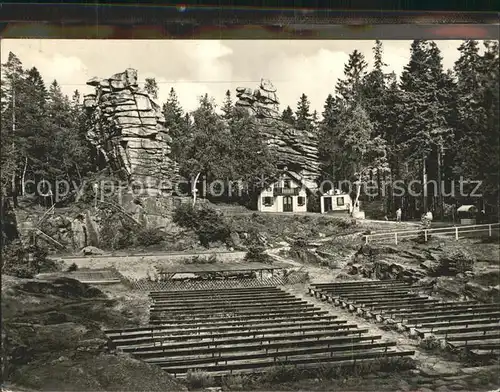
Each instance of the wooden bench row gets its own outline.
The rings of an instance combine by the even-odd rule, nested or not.
[[[346,323],[346,320],[338,320],[338,317],[334,315],[324,316],[300,316],[295,315],[290,317],[263,318],[228,320],[224,319],[220,321],[213,321],[207,322],[206,320],[199,323],[166,323],[160,326],[156,325],[151,325],[139,327],[120,329],[110,329],[103,331],[109,336],[147,336],[157,333],[164,333],[170,331],[188,330],[204,332],[204,331],[229,330],[236,328],[246,329],[250,327],[262,327],[282,325],[305,325],[316,322],[321,323],[325,322],[331,324]]]
[[[382,358],[413,356],[415,351],[384,351],[380,352],[361,352],[336,355],[327,354],[323,357],[310,357],[294,359],[290,358],[277,360],[266,357],[261,361],[251,361],[243,363],[219,365],[199,365],[194,368],[208,372],[222,372],[229,374],[250,369],[256,369],[276,366],[277,365],[282,365],[297,366],[305,364],[316,364],[325,363],[336,364],[334,363],[343,364],[348,363],[356,367],[356,361],[363,362],[370,359],[375,360]],[[185,375],[188,371],[194,369],[190,366],[178,366],[160,365],[160,367],[175,376],[180,375]]]
[[[307,315],[311,316],[318,315],[325,315],[329,313],[328,311],[321,311],[314,308],[302,309],[298,313],[297,309],[276,309],[272,310],[262,309],[262,311],[254,310],[244,312],[224,313],[201,313],[194,315],[184,313],[173,318],[166,315],[159,315],[157,316],[153,313],[150,317],[150,324],[155,324],[170,323],[174,320],[176,320],[180,323],[182,322],[186,323],[191,322],[196,323],[201,321],[204,322],[215,320],[224,320],[233,319],[250,318],[255,317],[260,319],[265,318],[271,318],[277,316],[281,317],[288,316],[295,316],[299,314],[303,316]]]
[[[118,337],[112,338],[114,344],[118,346],[124,345],[145,344],[152,344],[156,342],[167,340],[171,341],[187,339],[216,338],[243,336],[260,336],[265,337],[274,334],[297,333],[303,333],[312,331],[329,330],[337,330],[357,328],[357,324],[349,324],[345,323],[339,324],[332,324],[328,322],[320,322],[307,325],[299,325],[281,326],[270,328],[247,327],[241,328],[226,328],[226,330],[215,329],[215,330],[204,332],[197,330],[178,330],[174,333],[171,331],[161,334],[141,336],[123,337]]]
[[[327,347],[310,347],[303,349],[284,350],[273,352],[268,352],[267,350],[250,352],[243,354],[232,354],[217,356],[200,357],[190,358],[176,358],[170,357],[151,360],[147,359],[146,362],[162,366],[185,366],[196,367],[200,365],[212,364],[217,365],[221,363],[227,364],[234,361],[246,361],[266,358],[271,358],[275,361],[279,358],[287,359],[293,356],[311,356],[316,354],[320,354],[333,356],[333,353],[343,353],[341,352],[353,353],[361,351],[375,350],[385,352],[390,348],[395,346],[396,342],[384,342],[378,343],[338,345]]]
[[[295,341],[304,341],[308,339],[320,340],[326,337],[339,337],[346,336],[350,337],[358,335],[360,338],[363,333],[367,333],[368,329],[360,329],[356,328],[341,330],[316,330],[281,334],[277,334],[240,336],[217,336],[201,339],[196,337],[181,339],[166,339],[148,344],[142,344],[136,345],[132,344],[120,345],[116,345],[125,351],[141,352],[158,351],[164,352],[170,350],[185,348],[217,347],[227,345],[236,345],[241,344],[250,345],[255,344],[261,346],[266,342]]]

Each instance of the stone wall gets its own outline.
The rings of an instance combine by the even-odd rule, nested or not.
[[[148,93],[139,87],[137,81],[137,71],[133,69],[128,69],[124,72],[119,73],[105,79],[94,78],[88,81],[88,85],[95,87],[95,93],[84,96],[84,105],[91,116],[91,126],[88,132],[88,138],[104,156],[111,169],[130,181],[141,181],[148,189],[169,191],[176,172],[176,166],[169,156],[171,139],[164,124],[164,119],[159,106],[150,98]]]
[[[296,129],[281,120],[278,109],[279,101],[276,94],[276,89],[269,80],[262,79],[260,84],[257,89],[238,87],[236,90],[237,99],[236,106],[246,108],[258,118],[260,125],[260,132],[267,141],[269,146],[277,153],[279,164],[288,167],[290,170],[300,172],[303,176],[303,178],[311,183],[317,180],[320,174],[318,148],[318,141],[316,136],[310,132]]]

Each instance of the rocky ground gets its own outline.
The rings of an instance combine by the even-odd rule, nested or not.
[[[137,325],[145,322],[146,298],[114,289],[111,294],[70,279],[48,282],[25,280],[2,276],[2,345],[3,381],[2,390],[71,391],[147,391],[184,390],[184,386],[159,369],[125,355],[119,355],[109,351],[103,329]]]
[[[24,391],[45,390],[181,390],[185,387],[165,373],[131,358],[108,351],[102,329],[147,324],[147,298],[145,293],[134,292],[122,285],[100,286],[98,290],[68,279],[46,283],[2,276],[2,309],[3,325],[2,338],[4,373],[7,383],[3,385],[6,389]],[[412,268],[428,275],[432,266],[437,267],[448,254],[465,254],[473,260],[472,269],[454,276],[425,276],[434,294],[447,298],[460,298],[467,294],[491,299],[498,280],[498,244],[484,243],[477,239],[456,241],[436,238],[425,245],[413,242],[401,243],[397,247],[390,245],[364,247],[361,238],[363,232],[390,229],[391,224],[376,222],[357,223],[317,216],[262,217],[254,214],[230,218],[232,226],[243,241],[246,233],[258,232],[263,243],[277,260],[288,263],[308,274],[310,281],[325,282],[343,279],[353,280],[370,278],[364,271],[373,271],[370,265],[379,265],[376,271],[382,271],[387,276],[371,276],[371,278],[392,278]],[[416,350],[417,369],[392,374],[383,372],[367,376],[310,379],[293,381],[261,379],[257,381],[243,378],[232,386],[224,386],[229,390],[281,390],[396,391],[445,392],[449,390],[476,391],[492,390],[500,385],[498,378],[500,368],[472,369],[436,353],[430,353],[417,348],[417,342],[404,335],[367,322],[363,319],[319,301],[318,305],[339,313],[341,317],[370,328],[387,339],[397,340],[401,348]],[[121,272],[143,275],[154,264],[133,257],[123,258],[94,257],[82,258],[79,267],[100,268],[113,266]],[[314,302],[307,294],[306,285],[300,284],[289,288],[293,293]],[[188,255],[171,255],[170,263],[180,263]],[[238,262],[230,258],[234,253],[229,253],[227,261]]]

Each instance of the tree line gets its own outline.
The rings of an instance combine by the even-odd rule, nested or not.
[[[373,49],[373,67],[368,69],[366,58],[357,50],[353,51],[344,67],[344,75],[326,99],[321,116],[310,108],[310,103],[306,94],[300,95],[295,111],[289,106],[282,111],[281,119],[295,128],[317,134],[322,170],[321,180],[371,181],[378,186],[378,195],[365,196],[358,186],[354,196],[363,200],[375,199],[384,202],[389,212],[401,207],[409,218],[429,209],[443,216],[450,203],[485,203],[479,207],[498,212],[499,152],[499,58],[497,41],[464,41],[459,48],[460,56],[450,71],[443,68],[441,52],[434,41],[414,40],[410,48],[410,58],[399,79],[393,72],[386,72],[382,43],[377,40]],[[77,90],[71,98],[63,94],[56,80],[47,88],[37,68],[24,69],[20,60],[11,52],[2,70],[1,106],[1,132],[2,143],[1,166],[1,185],[6,194],[22,196],[27,179],[52,183],[63,178],[78,183],[102,168],[97,151],[88,143],[85,135],[90,125]],[[172,141],[171,152],[182,176],[193,180],[203,176],[207,181],[240,179],[256,185],[259,178],[273,178],[276,174],[276,157],[259,136],[258,122],[245,111],[235,107],[229,90],[218,110],[214,99],[206,94],[200,98],[198,108],[190,113],[185,113],[173,88],[162,108]],[[439,186],[421,186],[426,196],[411,196],[409,190],[415,180],[423,184],[434,180]],[[481,199],[472,197],[473,184],[461,184],[460,179],[481,181]],[[157,97],[158,85],[154,79],[149,79],[144,86],[153,98]],[[395,193],[394,185],[398,180],[405,192]]]

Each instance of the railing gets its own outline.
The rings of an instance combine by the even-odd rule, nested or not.
[[[274,188],[273,194],[275,195],[273,196],[279,196],[283,195],[288,196],[296,196],[299,194],[300,190],[300,188],[284,188],[278,187],[280,188]]]
[[[399,240],[404,239],[413,238],[422,236],[427,243],[430,234],[449,235],[454,235],[456,240],[460,240],[460,234],[480,232],[488,232],[488,236],[492,236],[494,230],[500,230],[500,223],[491,223],[493,224],[488,224],[464,226],[458,226],[441,228],[427,229],[408,230],[378,233],[366,235],[364,237],[366,244],[376,241],[386,241],[388,240],[393,241],[397,245]]]

